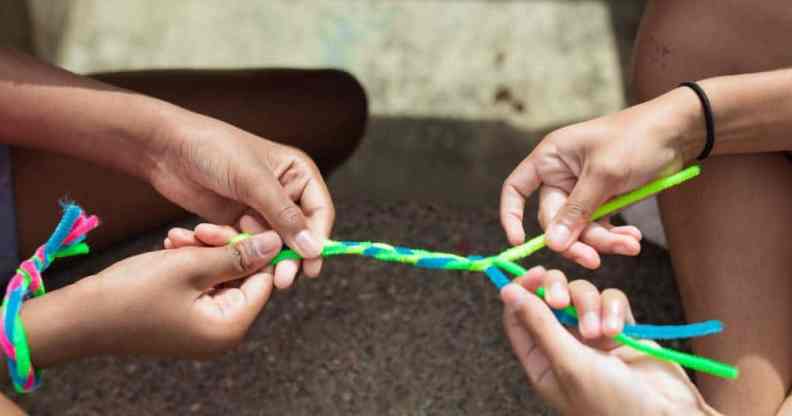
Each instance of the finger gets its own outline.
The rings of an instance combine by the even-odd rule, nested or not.
[[[299,270],[299,263],[293,260],[283,260],[275,266],[274,279],[274,284],[277,289],[286,289],[292,286]]]
[[[562,253],[563,256],[573,261],[586,268],[593,270],[598,268],[601,264],[601,257],[592,247],[582,242],[576,241],[567,250]]]
[[[613,227],[612,225],[609,229],[611,232],[622,235],[630,236],[639,241],[643,240],[642,239],[642,235],[641,231],[637,227],[631,225],[619,226]]]
[[[533,388],[547,401],[556,406],[562,403],[563,395],[552,370],[551,365],[546,355],[537,345],[530,334],[518,319],[514,308],[508,306],[504,308],[503,322],[505,330],[512,346],[513,352],[525,371]]]
[[[232,288],[222,289],[214,295],[215,301],[220,307],[225,317],[232,323],[246,330],[254,321],[269,299],[271,295],[273,284],[273,278],[272,273],[258,272],[243,280],[239,288]]]
[[[501,223],[507,235],[508,241],[513,245],[522,244],[525,240],[525,234],[523,223],[525,204],[526,199],[538,188],[541,182],[534,164],[529,157],[522,161],[506,180],[502,188],[500,202],[500,215]]]
[[[614,337],[623,331],[624,325],[628,318],[628,313],[631,318],[630,306],[626,296],[622,291],[615,289],[606,289],[602,295],[602,308],[601,312],[602,326],[602,333],[608,337]]]
[[[169,249],[173,248],[173,244],[169,238],[165,238],[163,242],[163,246],[165,249]]]
[[[573,304],[577,310],[579,318],[579,328],[581,336],[585,339],[595,339],[601,336],[601,324],[600,317],[601,302],[599,292],[595,286],[586,280],[575,280],[569,284],[569,289]]]
[[[514,282],[520,285],[527,290],[533,293],[541,286],[545,279],[545,276],[547,272],[545,268],[541,266],[535,266],[530,269],[522,276],[515,279]]]
[[[578,372],[584,370],[582,365],[589,357],[590,352],[563,327],[545,303],[517,284],[508,284],[501,291],[501,296],[505,304],[516,309],[515,314],[531,335],[533,339],[547,356],[555,373],[560,378],[559,382],[563,383],[571,378],[577,377]]]
[[[194,233],[190,230],[176,227],[169,230],[167,239],[168,238],[172,244],[172,248],[176,248],[192,246],[202,246],[203,244],[195,238]]]
[[[311,260],[305,260],[301,261],[295,260],[290,260],[282,262],[276,267],[274,275],[275,286],[279,289],[285,289],[290,287],[293,283],[300,268],[300,265]],[[259,233],[271,229],[265,220],[256,213],[251,211],[242,216],[239,221],[239,226],[244,232],[253,233]],[[293,263],[286,266],[279,266],[284,263]]]
[[[294,249],[304,258],[317,258],[321,251],[321,244],[317,237],[309,230],[305,216],[301,208],[292,201],[281,184],[271,172],[263,168],[240,175],[239,187],[243,202],[254,208],[285,241],[288,246]]]
[[[302,268],[305,275],[310,278],[315,278],[319,276],[323,263],[323,259],[319,258],[315,259],[310,259],[303,261]]]
[[[543,184],[540,189],[539,198],[539,209],[537,213],[537,219],[542,229],[546,230],[548,226],[563,206],[569,196],[567,192],[560,188]]]
[[[222,246],[228,244],[228,242],[239,234],[237,230],[230,226],[205,223],[203,223],[196,226],[194,232],[196,239],[206,245],[213,246]]]
[[[589,174],[580,178],[563,206],[553,218],[548,228],[547,235],[547,244],[552,250],[560,252],[566,250],[573,242],[577,241],[580,234],[591,221],[592,215],[601,204],[607,200],[609,185],[602,177]]]
[[[330,236],[335,218],[335,210],[328,190],[317,169],[314,175],[310,178],[300,198],[300,203],[307,216],[308,225],[314,234],[318,236],[322,245]],[[306,276],[311,277],[317,277],[320,273],[323,262],[321,257],[314,259],[308,259],[303,262],[303,270]]]
[[[540,192],[540,208],[538,214],[538,221],[545,230],[564,205],[568,198],[567,192],[560,188],[549,186],[542,186]],[[596,250],[583,242],[575,241],[569,248],[562,252],[563,256],[589,269],[595,269],[599,267],[601,263],[600,257]]]
[[[633,235],[616,233],[597,223],[590,223],[580,236],[580,240],[592,247],[598,252],[604,254],[616,254],[628,256],[634,256],[640,253],[640,242]]]
[[[269,264],[282,247],[282,239],[274,232],[265,232],[223,247],[201,248],[199,252],[193,252],[190,266],[201,271],[193,276],[198,289],[202,291],[215,286],[221,283],[252,274]]]
[[[545,299],[548,304],[555,309],[561,309],[569,305],[570,299],[567,284],[567,278],[560,270],[552,270],[546,273],[543,285],[545,292]]]

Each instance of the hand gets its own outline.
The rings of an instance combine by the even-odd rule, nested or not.
[[[270,270],[258,271],[268,264],[281,248],[281,241],[275,232],[270,231],[239,242],[233,246],[209,247],[190,247],[152,252],[130,258],[115,264],[87,281],[103,296],[96,302],[94,315],[101,318],[107,352],[190,358],[204,358],[226,350],[238,344],[271,295],[273,277]]]
[[[590,220],[595,210],[612,197],[632,190],[656,178],[679,170],[701,150],[703,143],[694,143],[683,133],[691,126],[701,122],[699,104],[693,92],[677,89],[652,101],[632,107],[620,112],[560,129],[547,135],[506,180],[502,188],[500,218],[511,244],[521,244],[526,239],[522,223],[526,199],[539,188],[540,207],[537,219],[547,232],[547,246],[586,267],[595,269],[601,263],[598,253],[630,255],[637,255],[640,250],[640,232],[633,227],[612,227],[606,222],[592,224]]]
[[[232,227],[214,224],[203,223],[196,226],[194,230],[190,230],[178,227],[171,228],[162,245],[167,249],[172,249],[184,247],[211,247],[224,245],[240,233]],[[274,276],[274,286],[281,289],[289,287],[293,282],[294,277],[276,273]],[[271,273],[272,267],[267,268]]]
[[[620,347],[609,338],[621,332],[625,321],[632,322],[632,315],[625,295],[617,290],[607,290],[601,294],[590,282],[579,280],[567,284],[565,276],[559,271],[546,271],[538,266],[500,291],[505,304],[504,325],[516,356],[524,368],[534,389],[551,405],[563,414],[576,415],[615,415],[716,414],[705,402],[680,366],[660,361],[625,347]],[[563,308],[571,303],[577,308],[580,318],[580,336],[573,335],[559,323],[546,304],[532,293],[542,284],[545,288],[548,303],[555,308]]]
[[[147,177],[155,188],[168,199],[213,222],[233,225],[248,233],[260,233],[272,229],[280,235],[288,246],[293,248],[306,259],[303,268],[306,275],[317,276],[320,271],[323,240],[328,237],[334,220],[334,208],[326,186],[317,167],[309,157],[297,149],[263,139],[216,120],[189,113],[170,121],[175,127],[163,129],[154,141],[161,145],[152,147],[157,159]],[[298,271],[300,263],[295,261],[280,262],[275,272],[280,287],[289,287]]]

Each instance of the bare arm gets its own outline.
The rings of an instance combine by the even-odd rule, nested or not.
[[[313,276],[318,275],[321,267],[320,255],[323,240],[328,237],[334,220],[334,208],[327,188],[316,165],[306,154],[293,148],[261,138],[225,123],[148,96],[121,89],[57,68],[15,51],[0,49],[0,143],[47,150],[100,164],[146,180],[162,195],[178,205],[211,221],[226,224],[238,224],[246,213],[259,229],[273,229],[306,260],[304,272]],[[297,269],[282,268],[283,281],[292,281]]]
[[[24,54],[10,50],[0,50],[0,141],[8,144],[47,150],[88,160],[138,176],[148,168],[151,141],[162,124],[166,112],[179,112],[179,108],[156,99],[117,88],[46,64]]]
[[[501,220],[510,242],[518,245],[526,239],[522,223],[526,199],[539,189],[540,200],[539,221],[547,231],[549,247],[573,259],[585,267],[596,268],[600,264],[599,253],[638,254],[638,243],[627,236],[590,223],[591,214],[609,198],[636,188],[657,177],[680,169],[699,155],[706,142],[706,128],[700,100],[691,89],[682,86],[651,100],[615,113],[555,130],[546,136],[505,181],[501,196]],[[699,82],[711,101],[715,122],[715,140],[712,155],[772,152],[792,150],[792,77],[792,68],[774,71],[712,78]]]
[[[700,82],[701,87],[705,90],[711,102],[715,119],[715,144],[712,154],[759,153],[792,150],[792,103],[792,69],[781,70],[750,74],[718,77],[705,80]],[[680,137],[689,151],[687,159],[693,159],[702,148],[706,135],[700,104],[691,90],[683,91],[690,96],[685,107],[687,123],[686,133]]]

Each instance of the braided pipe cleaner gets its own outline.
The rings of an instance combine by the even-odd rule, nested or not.
[[[492,283],[499,290],[511,281],[503,271],[516,277],[525,274],[527,270],[515,262],[528,256],[545,247],[544,233],[524,243],[489,257],[472,256],[466,257],[448,253],[394,246],[385,243],[326,240],[321,255],[325,257],[344,255],[356,255],[374,258],[381,261],[403,263],[422,268],[484,272]],[[664,347],[642,343],[636,339],[673,339],[697,337],[718,333],[723,330],[723,323],[714,320],[685,325],[658,325],[626,324],[622,333],[614,337],[614,341],[661,360],[670,361],[691,369],[724,378],[733,379],[738,376],[740,370],[727,364]],[[591,220],[598,220],[637,202],[696,177],[702,172],[700,166],[694,165],[675,174],[652,182],[638,189],[612,199],[596,210]],[[577,313],[575,307],[570,306],[555,312],[561,323],[570,326],[577,325]],[[280,252],[272,261],[273,265],[287,259],[301,259],[300,255],[293,250],[287,249]],[[247,234],[241,234],[230,241],[230,245],[245,238]],[[535,294],[544,300],[544,288],[538,288]]]
[[[30,297],[38,297],[46,293],[41,275],[55,259],[85,254],[89,253],[89,246],[83,242],[87,233],[97,227],[99,222],[96,216],[86,216],[80,207],[72,203],[62,203],[63,211],[62,218],[48,241],[37,249],[32,257],[22,263],[8,284],[0,311],[0,345],[6,357],[9,374],[15,390],[20,393],[31,392],[40,386],[40,372],[33,368],[26,336],[20,315],[21,304]]]

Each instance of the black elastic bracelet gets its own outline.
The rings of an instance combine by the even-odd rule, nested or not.
[[[705,123],[706,127],[706,142],[704,147],[697,160],[701,161],[707,158],[710,154],[714,146],[715,138],[715,130],[713,113],[709,99],[703,89],[696,82],[685,82],[680,84],[680,87],[688,87],[692,89],[699,98],[704,112]]]

